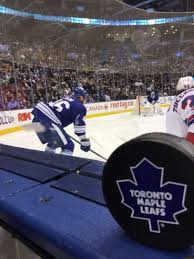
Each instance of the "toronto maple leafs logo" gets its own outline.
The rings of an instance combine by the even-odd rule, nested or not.
[[[150,232],[160,233],[160,223],[179,224],[177,220],[176,215],[182,213],[188,209],[184,206],[186,194],[187,185],[175,182],[163,182],[164,168],[158,167],[148,160],[149,159],[144,158],[134,167],[130,167],[133,176],[133,180],[126,179],[117,181],[117,185],[119,189],[122,198],[121,203],[132,210],[131,218],[137,219],[144,220],[148,221],[149,227]]]

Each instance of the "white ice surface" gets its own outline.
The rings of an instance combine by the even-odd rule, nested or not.
[[[119,146],[129,140],[135,137],[145,133],[154,132],[165,132],[165,115],[160,116],[156,115],[149,117],[134,116],[128,113],[123,114],[107,116],[89,119],[87,119],[87,136],[90,137],[92,145],[92,149],[99,153],[104,157],[108,158],[113,151]],[[2,136],[0,136],[0,143],[29,149],[40,150],[44,151],[45,146],[41,144],[38,138],[33,130],[29,131],[21,131],[14,133]],[[99,158],[94,154],[90,152],[86,153],[80,150],[80,146],[77,144],[75,144],[74,156],[77,156],[99,160],[103,160]],[[70,126],[67,128],[67,132],[76,138],[75,134],[73,132],[73,128],[74,127]]]

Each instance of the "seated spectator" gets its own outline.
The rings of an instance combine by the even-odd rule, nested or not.
[[[15,98],[11,98],[10,102],[9,100],[7,104],[7,109],[10,110],[14,110],[18,108],[18,103],[16,99]]]

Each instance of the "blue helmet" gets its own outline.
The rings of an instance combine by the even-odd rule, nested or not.
[[[84,89],[85,88],[80,87],[76,87],[73,92],[73,96],[76,97],[80,97],[81,96],[86,97],[87,93]]]

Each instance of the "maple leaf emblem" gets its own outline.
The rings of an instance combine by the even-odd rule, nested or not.
[[[176,215],[182,213],[188,209],[184,206],[186,194],[187,185],[175,182],[163,182],[164,168],[158,167],[148,160],[149,159],[144,158],[134,167],[130,167],[133,176],[133,180],[127,179],[117,181],[117,185],[119,189],[122,198],[121,203],[132,210],[131,217],[135,219],[146,220],[149,224],[149,228],[150,232],[160,233],[160,223],[179,224],[177,220]]]

